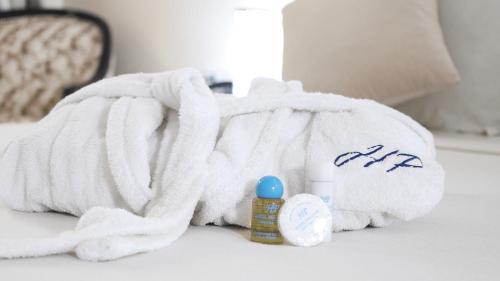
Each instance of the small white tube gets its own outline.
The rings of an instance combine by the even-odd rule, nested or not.
[[[317,196],[321,198],[328,207],[331,213],[333,210],[333,168],[331,163],[327,162],[319,162],[321,163],[316,163],[310,166],[309,172],[308,176],[309,180],[310,193]]]

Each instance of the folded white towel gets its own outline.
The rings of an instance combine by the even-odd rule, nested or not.
[[[431,134],[405,115],[371,101],[351,99],[336,95],[303,93],[299,82],[280,82],[267,79],[256,80],[248,97],[239,99],[212,94],[197,71],[187,69],[168,73],[126,75],[101,81],[85,88],[61,101],[56,108],[33,129],[7,147],[0,162],[0,197],[12,208],[25,211],[42,211],[53,210],[81,216],[76,229],[62,234],[58,238],[39,240],[0,240],[0,257],[12,258],[46,255],[74,251],[78,257],[88,260],[109,260],[166,246],[183,234],[190,221],[203,225],[207,223],[249,225],[255,180],[266,174],[278,175],[285,183],[285,197],[305,191],[307,167],[318,161],[329,161],[335,169],[334,194],[334,231],[363,228],[368,225],[383,226],[395,220],[408,220],[426,213],[439,202],[443,189],[443,172],[436,160]]]

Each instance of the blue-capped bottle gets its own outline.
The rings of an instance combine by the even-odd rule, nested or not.
[[[278,214],[280,209],[284,202],[281,198],[283,194],[283,185],[279,178],[272,176],[264,176],[257,182],[256,191],[257,198],[253,199],[252,210],[251,233],[251,241],[269,244],[283,244],[283,238],[280,233],[278,227]]]

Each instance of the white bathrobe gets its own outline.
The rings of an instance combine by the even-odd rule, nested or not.
[[[304,93],[299,82],[286,83],[265,79],[255,80],[248,97],[240,98],[212,94],[197,71],[186,69],[167,73],[126,75],[104,80],[89,86],[66,98],[32,130],[9,145],[0,160],[0,197],[13,209],[25,211],[42,211],[53,210],[81,216],[77,228],[50,239],[20,240],[0,240],[0,257],[28,257],[70,252],[85,260],[108,260],[164,247],[176,240],[186,229],[190,222],[202,225],[209,223],[249,226],[255,182],[264,175],[276,175],[284,181],[286,197],[308,191],[306,177],[311,163],[328,161],[334,171],[333,196],[334,200],[333,231],[359,229],[368,225],[385,226],[396,220],[409,220],[429,212],[440,200],[443,190],[444,173],[437,162],[431,134],[407,116],[372,101],[352,99],[332,94]]]

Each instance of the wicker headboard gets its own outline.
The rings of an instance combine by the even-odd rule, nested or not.
[[[79,88],[104,77],[107,71],[110,57],[111,38],[109,29],[104,21],[93,15],[79,11],[59,10],[19,10],[0,13],[0,122],[7,122],[25,120],[38,120],[47,114],[57,101]]]

